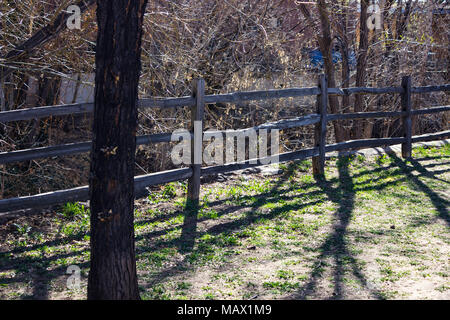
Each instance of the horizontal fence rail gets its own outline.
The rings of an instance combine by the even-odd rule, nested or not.
[[[53,116],[61,116],[73,114],[92,113],[94,109],[94,103],[82,103],[80,104],[61,105],[55,106],[36,107],[34,108],[13,110],[0,113],[0,123],[6,123],[16,121],[29,120],[48,117]]]
[[[417,94],[430,93],[444,91],[450,91],[450,84],[445,84],[447,85],[431,86],[413,87],[411,89],[411,93]]]
[[[226,94],[210,95],[205,95],[205,104],[228,103],[235,103],[254,100],[260,100],[286,98],[291,98],[305,96],[314,96],[320,93],[318,88],[295,88],[291,89],[287,89],[247,92],[238,92]],[[54,116],[61,116],[73,114],[92,113],[94,108],[94,103],[82,103],[78,104],[74,104],[38,107],[33,108],[8,111],[0,113],[0,123],[6,123],[16,121],[29,120]],[[181,97],[179,98],[165,98],[157,99],[145,98],[138,101],[139,108],[165,108],[192,107],[195,103],[195,98],[191,97]],[[389,88],[346,88],[342,89],[336,88],[328,88],[328,95],[334,95],[371,94],[390,94],[395,93],[400,94],[404,92],[403,88],[399,87],[393,87]],[[446,91],[450,91],[450,85],[435,86],[412,87],[410,92],[415,94],[424,93],[429,93]]]
[[[450,106],[448,105],[446,106],[433,107],[424,109],[416,110],[412,110],[411,113],[413,115],[422,115],[427,114],[438,113],[443,112],[450,111]]]
[[[400,117],[405,115],[405,113],[401,111],[393,111],[391,112],[363,112],[355,113],[333,114],[329,114],[326,118],[330,121],[341,120],[360,119],[381,118],[396,117]]]
[[[193,95],[179,98],[152,98],[138,100],[138,108],[166,108],[187,107],[191,108],[191,120],[200,121],[203,129],[204,106],[208,104],[225,103],[237,103],[247,101],[313,96],[317,97],[317,113],[266,123],[246,129],[215,131],[211,130],[195,133],[192,121],[190,127],[191,148],[202,150],[203,139],[217,134],[238,133],[246,134],[251,131],[272,130],[282,130],[311,125],[315,125],[315,148],[274,155],[279,162],[308,159],[313,158],[313,170],[315,174],[324,174],[325,153],[372,147],[381,147],[402,144],[402,154],[404,158],[411,157],[411,143],[439,140],[450,138],[450,131],[446,131],[412,137],[411,120],[412,116],[416,116],[450,111],[450,106],[440,106],[417,110],[411,109],[411,95],[438,92],[450,91],[450,85],[412,87],[410,77],[404,77],[400,87],[372,88],[328,88],[326,76],[321,76],[318,87],[238,92],[214,95],[205,95],[205,85],[202,79],[194,80]],[[255,167],[270,163],[274,156],[203,168],[199,165],[135,177],[135,195],[139,197],[146,195],[148,187],[161,184],[188,179],[188,200],[198,200],[201,176],[223,173]],[[354,140],[331,144],[326,144],[327,123],[331,121],[373,118],[401,118],[403,137]],[[399,94],[402,99],[402,111],[385,111],[333,114],[327,114],[328,95],[348,96],[355,94]],[[89,197],[89,186],[15,198],[0,200],[0,212],[6,212],[34,208],[42,208],[67,202],[86,201]],[[93,144],[89,141],[73,143],[0,153],[0,164],[44,158],[64,156],[90,152]],[[42,107],[0,112],[0,123],[74,114],[93,113],[94,104],[89,103]],[[161,133],[136,137],[137,146],[147,144],[172,142],[172,133]]]
[[[34,160],[44,158],[50,158],[58,156],[64,156],[90,152],[91,148],[91,142],[83,142],[79,143],[72,143],[55,146],[44,147],[5,152],[0,153],[0,164],[22,161]],[[320,115],[316,114],[312,114],[306,116],[263,124],[252,128],[232,130],[237,133],[245,133],[251,130],[268,130],[277,129],[281,130],[316,124],[320,121]],[[369,112],[338,114],[328,114],[327,121],[355,119],[384,118],[393,117],[402,117],[407,113],[400,111],[394,111],[392,112]],[[171,141],[171,133],[164,133],[162,134],[157,134],[141,136],[137,137],[137,145],[146,145],[156,143],[166,143]],[[412,115],[422,115],[450,111],[450,106],[442,106],[412,111]],[[204,134],[210,135],[214,135],[218,133],[226,133],[226,131],[209,131]]]
[[[92,142],[83,142],[79,143],[72,143],[54,146],[35,148],[13,151],[0,153],[0,164],[22,161],[34,160],[44,158],[50,158],[58,156],[65,156],[89,152],[92,146]],[[252,128],[233,130],[236,133],[245,133],[252,130],[258,131],[259,130],[286,129],[315,124],[320,120],[320,116],[315,114],[302,117],[277,121],[256,126]],[[164,133],[162,134],[157,134],[141,136],[137,137],[136,140],[137,145],[145,145],[157,143],[171,142],[171,133]],[[225,133],[228,131],[207,131],[205,134],[213,135],[219,133]]]
[[[363,112],[355,113],[333,114],[329,114],[327,118],[329,121],[340,120],[359,119],[382,118],[401,117],[406,115],[406,112],[402,111],[389,111],[385,112]],[[439,107],[434,107],[411,111],[411,115],[415,116],[418,115],[423,115],[443,112],[450,111],[450,106],[437,106]]]
[[[447,131],[446,131],[430,134],[423,135],[417,136],[413,136],[412,139],[412,143],[423,142],[433,141],[437,140],[441,140],[450,138],[450,130]]]
[[[43,208],[57,204],[70,202],[85,201],[89,199],[89,187],[86,186],[81,187],[45,193],[36,195],[0,200],[0,212],[5,212],[25,209],[30,208]],[[147,175],[135,177],[135,193],[136,197],[141,197],[145,195],[147,191],[146,188],[156,185],[187,179],[192,176],[192,170],[188,168],[179,169],[155,173]]]
[[[328,90],[329,94],[333,95],[337,95],[348,96],[354,94],[391,94],[398,93],[400,94],[404,92],[403,88],[399,87],[374,88],[357,87],[355,88],[346,88],[342,89],[336,88],[329,88]]]
[[[85,201],[89,199],[89,186],[85,186],[76,188],[45,193],[36,195],[0,200],[0,213],[31,208],[44,208],[52,205],[72,202]],[[168,171],[155,173],[143,176],[139,176],[135,178],[135,190],[136,198],[145,196],[147,193],[147,188],[151,186],[177,181],[186,180],[192,176],[192,170],[189,168],[184,168]],[[382,139],[369,139],[350,141],[328,145],[326,147],[326,152],[341,151],[353,148],[368,147],[379,147],[399,144],[404,142],[405,138],[384,138]],[[225,173],[252,168],[264,165],[271,157],[252,159],[241,162],[203,168],[201,171],[202,176],[215,175],[213,174]],[[312,148],[303,150],[286,153],[278,155],[280,163],[299,160],[303,160],[314,157],[319,155],[319,148]],[[428,135],[414,136],[412,139],[414,143],[418,142],[431,141],[447,138],[450,138],[450,131]]]
[[[405,138],[379,138],[377,139],[364,139],[347,141],[328,145],[325,148],[327,152],[340,151],[352,149],[365,148],[370,148],[400,144],[405,142]]]
[[[269,90],[261,91],[239,92],[224,94],[213,95],[205,96],[205,104],[226,103],[237,103],[247,101],[265,100],[270,99],[290,98],[316,95],[320,93],[319,89],[315,87],[311,88],[293,88],[289,89]]]
[[[37,159],[71,155],[89,152],[91,151],[92,143],[90,142],[82,142],[80,143],[72,143],[55,146],[44,147],[20,150],[0,153],[0,164],[22,161],[36,160]],[[157,134],[141,136],[137,137],[136,140],[137,145],[146,145],[156,143],[171,142],[171,134],[163,133],[165,134]]]

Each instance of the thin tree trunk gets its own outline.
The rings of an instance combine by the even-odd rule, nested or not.
[[[328,79],[328,84],[330,88],[336,88],[335,71],[335,67],[333,63],[332,54],[332,40],[331,27],[329,18],[330,18],[326,2],[323,0],[317,0],[317,7],[320,19],[321,26],[322,32],[322,37],[319,36],[319,43],[322,54],[323,55],[325,72],[326,72]],[[345,131],[341,124],[335,121],[333,123],[335,131],[335,136],[336,142],[341,142],[346,140],[346,136]],[[334,96],[329,96],[329,102],[331,113],[340,113],[340,105],[338,97]]]
[[[95,105],[94,113],[93,144],[90,174],[91,226],[91,265],[88,284],[88,299],[119,299],[127,300],[139,298],[136,270],[134,234],[134,176],[136,139],[138,86],[141,63],[140,63],[142,28],[143,18],[147,0],[128,1],[124,0],[97,0],[97,11],[98,31],[96,53]]]
[[[384,30],[383,19],[381,22],[381,29],[375,29],[373,33],[369,33],[370,51],[370,56],[367,62],[367,67],[372,70],[373,76],[372,75],[373,82],[375,86],[380,88],[384,86],[383,79],[384,77],[382,72],[383,58],[383,52],[382,41]],[[374,130],[374,126],[378,120],[366,120],[364,124],[363,138],[368,139],[373,137],[378,134]],[[371,112],[374,111],[383,111],[383,107],[384,95],[379,95],[369,103],[367,111]],[[380,1],[379,4],[382,18],[384,15],[385,6],[385,1]]]
[[[357,64],[356,81],[356,87],[364,87],[366,79],[367,73],[366,69],[367,69],[368,39],[368,29],[367,25],[368,13],[367,15],[368,7],[368,0],[361,0],[360,25],[360,31],[359,44]],[[363,138],[364,122],[363,120],[354,122],[353,138],[358,139]],[[362,112],[364,108],[364,95],[355,95],[355,101],[354,112]]]
[[[342,58],[341,81],[341,87],[346,88],[350,87],[350,78],[351,74],[350,72],[350,68],[349,51],[350,53],[349,44],[348,30],[349,10],[349,6],[345,6],[345,10],[341,16],[339,32],[340,36],[340,46]],[[343,96],[342,99],[342,108],[341,106],[342,113],[346,113],[350,112],[350,96]],[[347,130],[348,126],[348,121],[342,121],[343,125],[346,129],[346,134],[348,138]],[[340,5],[344,6],[346,1],[344,0]]]
[[[0,82],[0,111],[2,112],[7,111],[6,108],[6,103],[4,87],[4,82],[2,79]]]

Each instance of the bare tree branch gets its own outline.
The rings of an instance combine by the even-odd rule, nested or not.
[[[72,14],[64,10],[66,8],[59,8],[60,12],[51,23],[47,25],[38,31],[30,38],[17,46],[6,54],[3,58],[7,63],[15,60],[29,56],[35,49],[49,41],[58,35],[61,31],[65,29],[67,20]],[[96,0],[79,0],[76,4],[80,9],[81,13],[85,12],[88,8],[94,4]],[[0,78],[4,79],[15,70],[11,68],[3,67],[0,73]]]

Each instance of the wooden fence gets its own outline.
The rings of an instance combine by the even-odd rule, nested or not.
[[[205,104],[234,103],[246,101],[312,96],[317,96],[317,113],[290,119],[267,123],[250,129],[258,130],[265,129],[286,129],[315,124],[315,144],[314,148],[280,154],[278,158],[280,162],[313,158],[313,174],[323,174],[325,165],[325,156],[327,152],[338,151],[368,147],[375,147],[402,144],[402,157],[407,158],[411,157],[411,145],[415,142],[439,140],[450,137],[450,131],[447,131],[419,136],[412,136],[412,116],[450,111],[450,105],[417,110],[411,110],[411,95],[415,94],[450,91],[450,85],[412,87],[410,76],[403,77],[400,87],[372,88],[328,88],[326,76],[320,75],[318,87],[242,92],[214,95],[205,95],[205,82],[201,79],[194,80],[192,96],[177,98],[153,99],[143,99],[138,101],[139,108],[166,108],[191,107],[191,145],[193,150],[202,150],[203,134],[197,136],[193,134],[193,121],[203,121]],[[203,168],[199,165],[141,176],[135,178],[136,197],[145,196],[147,187],[160,184],[188,179],[188,199],[198,203],[201,176],[238,170],[260,166],[268,159],[249,159],[247,161]],[[327,123],[331,121],[353,119],[387,118],[396,117],[402,119],[403,137],[355,140],[326,145]],[[328,114],[328,95],[347,96],[356,94],[401,94],[402,111],[348,113],[342,114]],[[67,202],[86,201],[90,195],[88,186],[28,196],[0,200],[0,212],[6,212],[32,208],[42,208]],[[92,142],[81,142],[68,144],[0,153],[0,164],[90,152]],[[33,119],[46,117],[93,112],[93,103],[42,107],[0,112],[0,123]],[[144,145],[171,141],[171,132],[137,137],[137,145]]]

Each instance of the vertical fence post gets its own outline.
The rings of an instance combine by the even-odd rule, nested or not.
[[[188,181],[187,199],[189,204],[194,206],[198,206],[199,202],[202,159],[203,152],[202,148],[203,142],[203,123],[205,100],[205,83],[204,79],[195,79],[193,83],[193,95],[196,101],[195,105],[191,109],[191,121],[190,130],[193,134],[193,138],[191,141],[191,167],[193,171],[193,175]]]
[[[405,116],[402,118],[403,130],[404,136],[406,140],[402,145],[402,157],[405,159],[411,158],[412,152],[412,119],[411,112],[412,108],[411,95],[411,76],[406,76],[402,78],[402,86],[404,90],[402,94],[401,99],[402,111],[406,112]]]
[[[312,164],[313,162],[313,171],[314,175],[323,175],[325,166],[325,148],[326,144],[327,122],[328,91],[328,81],[326,75],[322,74],[319,79],[319,88],[321,92],[317,97],[317,113],[320,114],[320,122],[316,124],[315,129],[315,147],[319,147],[319,156],[313,157]]]

